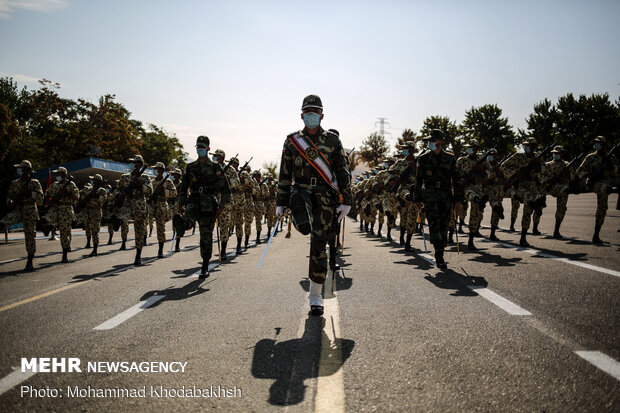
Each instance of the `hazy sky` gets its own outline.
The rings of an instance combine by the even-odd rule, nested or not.
[[[393,142],[405,127],[418,131],[427,115],[445,115],[460,123],[469,107],[497,103],[514,127],[526,127],[525,120],[534,104],[546,97],[554,102],[565,93],[587,94],[608,92],[614,100],[620,96],[620,1],[335,1],[234,1],[0,0],[0,76],[10,76],[29,88],[37,88],[36,79],[45,78],[62,84],[61,96],[94,100],[107,93],[115,94],[137,120],[155,124],[177,135],[193,158],[195,137],[204,133],[212,139],[212,149],[223,148],[229,157],[239,152],[242,161],[254,155],[253,168],[260,168],[264,161],[279,161],[282,144],[287,134],[301,128],[300,108],[303,97],[313,92],[323,99],[325,117],[323,127],[339,129],[345,148],[359,147],[364,138],[376,130],[377,117],[387,117]]]

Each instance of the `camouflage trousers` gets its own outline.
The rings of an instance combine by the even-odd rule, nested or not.
[[[75,218],[73,207],[69,205],[62,205],[60,206],[52,207],[48,213],[43,218],[49,225],[54,226],[58,225],[59,229],[61,245],[64,250],[70,248],[72,223]]]
[[[511,200],[511,222],[517,221],[516,220],[521,202],[520,203],[519,199],[512,195]]]
[[[407,214],[406,212],[409,207],[410,202],[405,200],[403,204],[399,204],[399,213],[398,213],[400,220],[399,224],[401,229],[402,230],[406,230],[405,229],[407,225]]]
[[[75,221],[78,226],[82,225],[84,227],[85,233],[87,237],[91,237],[91,231],[90,226],[86,225],[87,213],[87,208],[85,207],[79,212],[75,214]]]
[[[244,214],[244,234],[246,237],[251,235],[252,231],[251,229],[253,220],[255,215],[254,208],[255,207],[254,202],[251,197],[245,197],[245,208],[243,212]]]
[[[467,214],[468,206],[468,202],[466,198],[462,203],[460,207],[456,209],[456,215],[459,220],[459,222],[464,221]],[[454,219],[454,215],[455,214],[451,213],[451,217],[450,226],[453,227],[455,223]]]
[[[406,218],[406,224],[405,229],[408,234],[413,234],[417,225],[417,217],[419,209],[415,207],[414,203],[407,201],[407,208],[405,212]]]
[[[144,245],[144,238],[147,234],[147,226],[148,210],[146,201],[143,197],[142,199],[136,199],[126,200],[124,205],[120,210],[117,216],[123,224],[127,224],[131,216],[133,221],[135,236],[135,244],[137,249],[142,249]]]
[[[598,226],[602,226],[604,222],[608,208],[608,189],[610,185],[605,182],[598,182],[593,187],[593,191],[597,196],[597,208],[595,216],[595,224]]]
[[[255,222],[257,233],[260,233],[262,230],[262,222],[264,214],[264,205],[263,201],[259,200],[254,203],[254,212]]]
[[[486,192],[484,193],[488,194],[490,203],[492,207],[501,206],[503,201],[504,194],[503,185],[490,185],[485,188]],[[500,217],[498,213],[493,209],[491,217],[491,227],[497,227],[499,223]]]
[[[220,236],[222,242],[227,242],[229,238],[229,232],[233,225],[233,207],[232,203],[225,204],[225,206],[218,219],[218,223],[220,230]]]
[[[154,217],[156,224],[157,237],[158,243],[163,243],[166,241],[165,232],[165,227],[166,223],[169,219],[170,214],[168,204],[166,201],[160,201],[155,203],[154,203],[151,209],[153,218]]]
[[[84,216],[83,220],[84,226],[87,236],[91,235],[94,246],[99,244],[99,235],[102,215],[102,211],[101,207],[93,208],[89,207],[85,207],[81,212]]]
[[[36,223],[39,218],[37,207],[33,204],[15,208],[15,209],[7,214],[1,221],[7,228],[18,223],[22,222],[24,231],[26,251],[30,255],[36,253],[36,243],[35,239],[36,235]]]
[[[155,213],[154,208],[151,204],[147,203],[147,225],[150,231],[152,231],[154,225],[155,219]]]
[[[398,213],[397,206],[396,196],[393,194],[386,194],[382,199],[382,206],[384,213],[388,218],[387,223],[388,227],[391,228],[395,226],[396,217]]]
[[[234,226],[236,235],[240,239],[243,235],[244,216],[245,202],[245,196],[241,193],[232,193],[232,222]]]
[[[269,228],[273,228],[276,222],[277,218],[275,213],[276,207],[276,201],[274,198],[273,200],[269,200],[265,201],[265,214],[267,221],[267,225]]]
[[[121,232],[121,240],[126,242],[128,238],[129,228],[129,226],[128,221],[123,221],[120,228]]]

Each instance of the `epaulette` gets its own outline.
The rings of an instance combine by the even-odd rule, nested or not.
[[[328,130],[327,129],[326,134],[330,136],[330,137],[334,137],[339,139],[339,136],[336,134]]]
[[[299,134],[300,131],[298,130],[296,131],[295,131],[287,135],[287,139],[295,135]]]

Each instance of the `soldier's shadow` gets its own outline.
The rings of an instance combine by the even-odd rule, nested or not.
[[[95,278],[106,277],[114,277],[119,275],[123,272],[129,269],[134,267],[133,264],[120,264],[112,266],[112,269],[105,270],[98,273],[90,274],[83,274],[74,276],[70,282],[71,283],[76,283],[81,282],[88,281]]]
[[[323,330],[326,321],[323,317],[309,316],[305,324],[304,332],[302,338],[279,342],[274,339],[262,339],[255,345],[251,369],[253,377],[275,380],[269,391],[269,403],[278,406],[286,406],[299,404],[304,400],[307,386],[304,382],[308,379],[331,375],[337,372],[348,359],[352,352],[355,344],[353,340],[337,338],[331,343]],[[319,370],[322,341],[331,345],[323,347],[331,353],[327,355],[330,360],[338,360],[337,352],[341,352],[341,363],[330,362],[325,365]]]
[[[169,287],[163,290],[153,290],[146,293],[140,298],[140,301],[144,301],[151,297],[156,295],[165,297],[148,308],[156,307],[165,301],[182,300],[194,297],[209,291],[210,289],[202,287],[202,284],[206,285],[215,280],[215,278],[208,280],[205,284],[205,280],[198,279],[178,288]]]
[[[433,265],[424,259],[417,255],[415,255],[410,258],[404,261],[395,261],[394,264],[403,264],[409,266],[415,266],[411,269],[424,270],[428,270],[435,267]],[[407,254],[414,254],[413,250],[412,252],[407,252]],[[392,253],[400,253],[395,251]]]
[[[503,267],[515,266],[518,262],[522,261],[522,258],[514,257],[516,258],[504,258],[500,255],[492,254],[486,252],[486,249],[480,248],[472,253],[476,255],[474,257],[469,259],[469,261],[492,264]],[[456,246],[450,248],[450,252],[458,253],[457,252]]]
[[[479,295],[474,291],[467,287],[469,286],[487,287],[488,283],[484,277],[473,277],[466,273],[464,269],[461,269],[464,274],[462,274],[451,269],[445,269],[432,276],[429,272],[424,278],[439,288],[444,289],[453,290],[455,291],[449,295],[460,297],[473,297]]]

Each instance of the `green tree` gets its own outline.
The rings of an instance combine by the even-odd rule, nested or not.
[[[373,133],[363,140],[360,149],[360,158],[372,168],[374,168],[382,162],[386,157],[389,151],[389,145],[386,139],[378,133]]]
[[[460,129],[455,122],[450,120],[449,116],[440,116],[439,115],[427,117],[424,121],[418,137],[420,143],[422,139],[430,136],[431,130],[436,129],[443,131],[445,138],[445,147],[456,155],[458,156],[462,151],[464,143],[463,137]]]
[[[496,105],[487,104],[479,107],[473,107],[465,113],[465,118],[461,127],[464,135],[467,140],[474,138],[479,141],[481,149],[486,149],[495,148],[501,157],[514,150],[517,140],[516,136],[512,128],[508,123],[508,119],[502,116],[502,110]]]
[[[149,124],[148,129],[142,134],[142,140],[141,153],[147,163],[153,164],[156,162],[163,162],[166,166],[173,165],[182,169],[185,169],[185,157],[188,155],[183,150],[182,146],[178,139],[172,134],[166,132],[155,125]]]
[[[397,140],[396,144],[395,145],[395,152],[396,154],[402,152],[400,151],[402,150],[397,147],[406,143],[404,142],[411,141],[415,142],[417,148],[419,143],[421,142],[421,137],[418,136],[415,131],[414,131],[410,129],[404,129],[401,135]]]
[[[263,164],[263,168],[266,172],[268,174],[274,179],[277,179],[278,173],[278,163],[274,161],[270,161],[268,162],[264,162]]]

